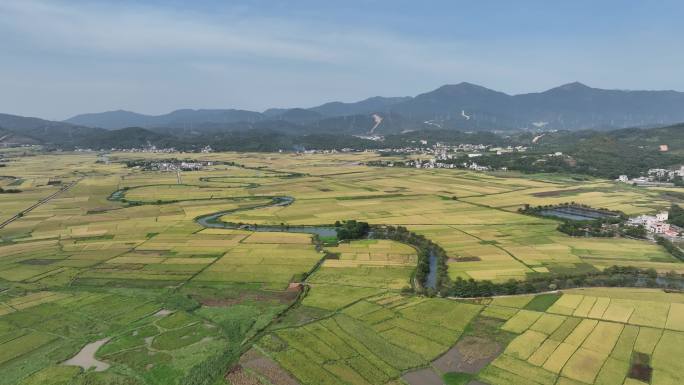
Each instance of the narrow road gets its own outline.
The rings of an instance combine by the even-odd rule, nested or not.
[[[57,191],[50,195],[40,200],[31,206],[21,211],[10,218],[1,223],[0,224],[0,229],[4,228],[5,226],[22,217],[27,213],[40,206],[46,203],[61,193],[69,189],[78,183],[82,179],[78,179],[64,186]]]

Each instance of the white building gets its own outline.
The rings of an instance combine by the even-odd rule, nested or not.
[[[670,230],[670,225],[666,223],[662,222],[654,222],[649,224],[647,229],[651,232],[655,234],[662,234]]]
[[[668,232],[670,229],[670,225],[666,222],[668,218],[668,212],[660,212],[654,216],[650,215],[643,215],[633,218],[629,219],[629,224],[634,225],[641,225],[645,227],[647,231],[656,234],[662,234]]]

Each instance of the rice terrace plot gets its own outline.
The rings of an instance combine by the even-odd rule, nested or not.
[[[446,252],[444,279],[501,285],[512,279],[523,283],[550,276],[572,282],[576,272],[597,274],[612,266],[648,269],[659,282],[684,272],[684,265],[661,246],[648,241],[623,238],[570,237],[556,230],[557,220],[518,214],[523,205],[555,204],[569,201],[638,215],[664,209],[669,203],[657,189],[637,189],[601,180],[580,181],[454,170],[426,170],[366,167],[363,163],[379,157],[372,153],[309,154],[183,153],[182,157],[212,164],[198,171],[164,172],[130,166],[142,162],[161,161],[182,154],[110,152],[106,163],[93,153],[45,153],[27,148],[28,155],[7,151],[0,186],[17,185],[21,193],[0,195],[0,221],[10,218],[46,197],[58,194],[0,229],[0,384],[144,385],[148,384],[259,385],[540,384],[583,385],[636,384],[672,385],[684,383],[684,295],[677,290],[634,288],[544,288],[548,293],[472,299],[442,297],[419,286],[415,279],[425,251],[400,239],[365,239],[345,240],[286,230],[291,226],[327,225],[351,219],[384,226],[401,226],[416,237],[431,240]],[[228,226],[204,226],[196,219],[212,214]],[[261,231],[258,226],[277,226],[284,231]]]

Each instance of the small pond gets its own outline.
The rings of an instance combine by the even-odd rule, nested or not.
[[[541,215],[551,217],[557,217],[572,220],[581,221],[594,220],[604,218],[616,217],[615,214],[600,211],[591,209],[576,207],[555,207],[557,208],[545,209],[540,212]]]

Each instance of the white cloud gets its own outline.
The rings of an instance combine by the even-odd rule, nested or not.
[[[80,3],[47,2],[35,0],[10,0],[0,3],[0,26],[12,32],[15,38],[44,51],[56,53],[74,52],[100,54],[154,56],[198,55],[212,57],[227,57],[241,55],[253,55],[264,57],[294,59],[312,61],[330,61],[335,59],[335,52],[302,39],[292,31],[284,30],[272,33],[279,28],[274,25],[269,26],[267,20],[243,20],[230,17],[219,22],[211,17],[199,15],[188,15],[175,11],[165,11],[142,6],[126,7],[111,5],[84,5]]]
[[[272,59],[338,67],[379,68],[388,67],[427,71],[456,71],[470,67],[474,52],[464,43],[416,40],[379,29],[360,28],[356,26],[328,25],[312,21],[301,23],[271,18],[246,17],[241,14],[224,11],[219,15],[192,14],[143,6],[126,7],[108,4],[86,5],[80,2],[69,2],[33,0],[7,0],[0,3],[0,27],[8,31],[23,47],[52,55],[115,56],[131,59],[155,58],[194,61],[198,59],[240,59],[245,60]]]

